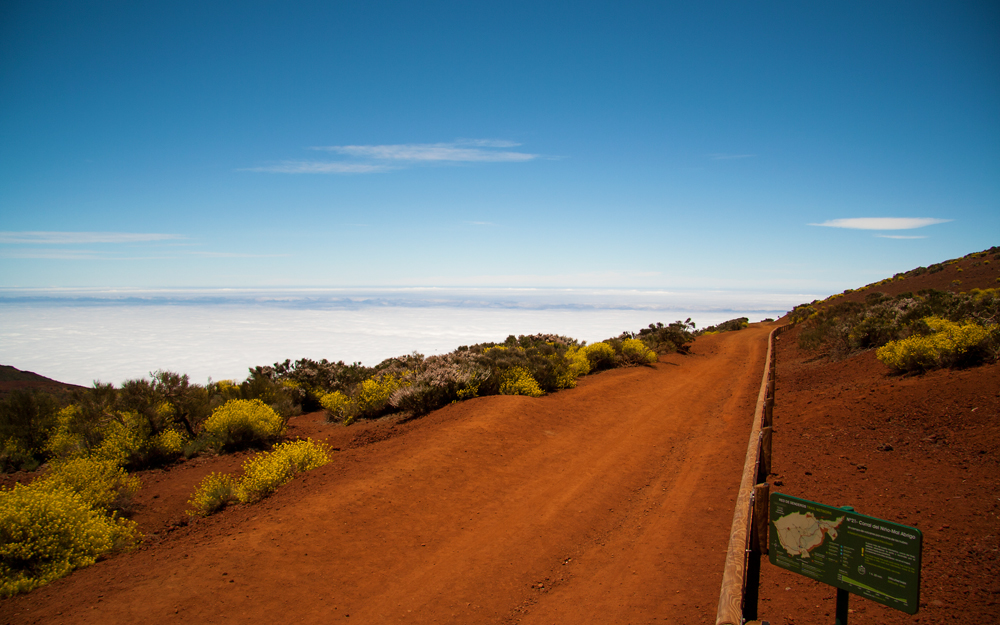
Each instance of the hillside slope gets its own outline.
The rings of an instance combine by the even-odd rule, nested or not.
[[[920,528],[924,535],[920,613],[912,617],[858,597],[851,597],[851,623],[1000,623],[1000,363],[908,375],[895,374],[876,360],[873,349],[840,360],[827,357],[822,350],[808,351],[798,347],[800,326],[782,334],[777,341],[777,377],[772,490],[832,505],[851,505],[859,512]],[[762,568],[760,616],[774,624],[833,622],[835,589],[765,563]],[[957,291],[1000,287],[1000,256],[996,249],[939,265],[941,270],[909,272],[890,281],[851,292],[831,301],[861,301],[873,291],[894,295],[929,288]]]

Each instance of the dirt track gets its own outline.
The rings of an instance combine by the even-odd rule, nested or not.
[[[143,550],[104,561],[30,594],[0,603],[6,621],[15,623],[328,622],[349,617],[349,622],[574,623],[713,622],[736,491],[764,360],[768,327],[699,338],[692,356],[670,355],[651,367],[612,371],[584,378],[578,388],[541,398],[488,397],[457,404],[404,426],[367,430],[376,442],[337,453],[334,462],[290,484],[264,503],[235,509],[152,538]],[[328,426],[333,444],[350,428]]]

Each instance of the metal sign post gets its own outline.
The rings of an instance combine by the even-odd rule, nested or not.
[[[853,593],[910,614],[915,614],[919,608],[922,533],[918,529],[854,512],[850,507],[838,508],[778,493],[771,493],[770,498],[769,557],[771,564],[784,568],[838,588],[836,618],[837,625],[847,625],[849,593]]]

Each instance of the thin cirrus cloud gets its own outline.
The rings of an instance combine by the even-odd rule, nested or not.
[[[272,165],[252,168],[248,171],[279,173],[359,174],[377,173],[424,164],[503,162],[524,162],[538,159],[541,155],[509,150],[521,144],[504,140],[464,139],[448,143],[314,146],[311,150],[337,154],[349,159],[340,161],[285,161]]]
[[[853,218],[828,220],[821,223],[812,223],[807,225],[825,227],[866,230],[909,230],[953,221],[949,219],[927,218],[906,218],[882,217],[880,218]]]
[[[757,156],[754,154],[735,154],[717,153],[713,153],[708,156],[713,160],[730,160],[751,158]]]
[[[114,244],[177,240],[185,238],[179,235],[158,233],[89,232],[33,231],[16,232],[10,231],[0,231],[0,244],[19,244],[52,245],[112,243]]]

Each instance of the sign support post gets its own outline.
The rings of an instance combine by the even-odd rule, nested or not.
[[[850,594],[847,590],[837,587],[836,602],[835,625],[848,625],[849,603],[849,598]],[[842,510],[854,512],[853,506],[841,506]]]
[[[835,625],[848,625],[848,610],[850,593],[843,589],[838,588],[836,596],[836,610]]]

